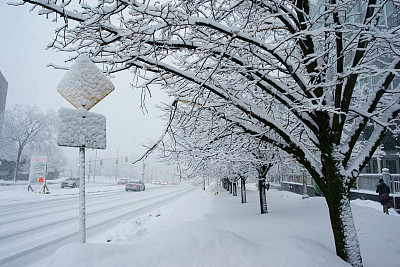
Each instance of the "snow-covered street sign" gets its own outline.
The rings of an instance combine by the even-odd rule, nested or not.
[[[85,55],[81,55],[76,60],[58,85],[57,91],[68,101],[75,107],[78,109],[82,107],[87,110],[89,110],[115,89],[114,85],[94,63]]]
[[[104,115],[90,112],[82,108],[77,110],[64,108],[60,108],[58,114],[59,122],[58,126],[57,143],[59,146],[76,147],[80,147],[96,149],[106,149],[106,119]]]
[[[79,171],[80,181],[79,192],[80,196],[79,207],[80,211],[79,220],[79,228],[81,235],[81,242],[86,244],[86,227],[85,194],[85,148],[106,149],[106,120],[105,116],[87,111],[114,90],[114,85],[92,61],[85,55],[80,55],[72,65],[70,69],[63,78],[59,84],[57,90],[62,96],[74,106],[77,110],[61,108],[59,111],[59,125],[58,129],[57,142],[59,146],[79,147]]]

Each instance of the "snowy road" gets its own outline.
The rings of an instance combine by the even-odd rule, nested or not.
[[[77,191],[65,189],[59,198],[53,196],[47,199],[22,203],[0,204],[0,266],[27,266],[32,263],[38,261],[51,254],[59,247],[65,244],[73,242],[79,242],[78,212],[79,208]],[[167,186],[151,187],[142,192],[126,192],[122,186],[101,186],[91,189],[86,195],[87,231],[88,242],[97,235],[115,226],[122,220],[130,219],[169,203],[183,196],[194,189],[191,187]]]

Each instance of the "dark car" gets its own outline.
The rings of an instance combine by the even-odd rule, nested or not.
[[[61,188],[68,187],[72,188],[79,187],[80,183],[80,178],[67,178],[67,179],[61,182]]]
[[[128,179],[120,179],[120,181],[119,179],[117,183],[120,184],[124,184],[128,183]]]
[[[143,182],[141,181],[129,181],[125,186],[125,190],[128,191],[143,191],[145,190],[145,186]]]

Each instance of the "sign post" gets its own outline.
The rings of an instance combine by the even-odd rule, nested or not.
[[[81,235],[81,243],[86,243],[86,222],[85,199],[85,148],[102,149],[106,149],[106,119],[104,115],[93,113],[88,111],[110,93],[114,90],[114,85],[92,61],[86,55],[81,55],[76,60],[58,85],[57,91],[78,110],[62,108],[58,111],[59,123],[57,142],[59,146],[75,147],[79,147],[79,163],[80,185],[79,192],[80,196],[79,201],[79,228]]]

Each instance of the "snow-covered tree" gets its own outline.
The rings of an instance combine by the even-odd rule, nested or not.
[[[50,149],[49,143],[53,140],[54,142],[55,126],[55,113],[50,111],[46,112],[42,112],[35,106],[15,106],[10,110],[6,110],[5,114],[3,130],[3,140],[4,146],[2,146],[2,150],[13,148],[15,148],[1,154],[7,154],[14,157],[15,164],[14,177],[14,181],[17,181],[18,174],[20,167],[21,155],[22,157],[24,149],[31,145],[31,151],[43,151],[43,149]],[[55,145],[53,141],[53,148]]]
[[[51,47],[73,53],[72,59],[83,52],[89,54],[94,62],[104,64],[106,73],[134,69],[137,77],[145,80],[143,88],[159,83],[167,87],[171,95],[189,98],[194,103],[219,106],[221,112],[247,134],[274,145],[292,156],[304,166],[324,193],[329,208],[337,255],[354,266],[362,266],[362,261],[348,197],[350,188],[362,168],[366,165],[400,109],[399,101],[400,35],[398,24],[398,1],[386,0],[322,0],[313,6],[309,0],[284,1],[268,0],[213,0],[173,1],[152,5],[153,1],[118,0],[98,1],[93,5],[86,1],[42,0],[22,0],[23,4],[28,3],[40,8],[39,14],[54,18],[59,24]],[[357,154],[353,150],[367,123],[376,123],[373,131]]]
[[[220,170],[216,172],[213,167],[227,166],[225,174],[229,173],[229,179],[233,186],[233,195],[236,196],[236,185],[239,178],[241,182],[241,199],[242,203],[246,203],[246,181],[247,177],[257,173],[259,184],[261,214],[267,213],[266,192],[265,194],[266,175],[269,169],[280,160],[279,151],[271,145],[245,133],[240,127],[236,127],[235,123],[226,118],[227,110],[223,113],[219,112],[221,107],[202,105],[198,105],[183,99],[178,101],[174,101],[174,105],[164,107],[165,119],[170,121],[169,125],[170,141],[163,141],[163,145],[158,146],[164,159],[175,161],[181,158],[180,163],[185,163],[186,166],[195,166],[195,172],[204,176],[215,176],[217,172],[221,177]]]

